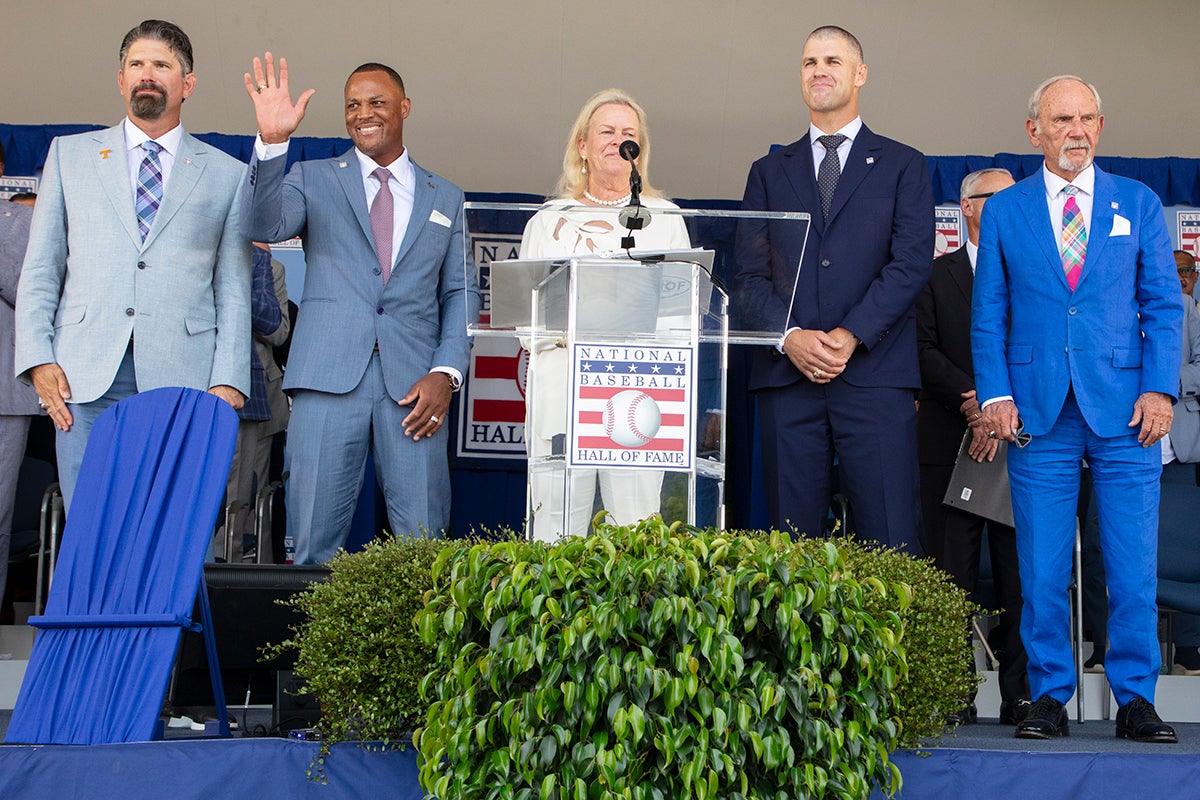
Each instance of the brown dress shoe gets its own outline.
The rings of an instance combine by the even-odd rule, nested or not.
[[[1133,700],[1119,708],[1116,717],[1116,738],[1127,738],[1138,742],[1157,743],[1177,743],[1178,739],[1174,729],[1162,721],[1152,704],[1141,697],[1135,697]]]

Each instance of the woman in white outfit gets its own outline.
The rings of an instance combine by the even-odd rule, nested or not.
[[[630,95],[618,89],[607,89],[591,97],[581,110],[569,134],[555,197],[527,223],[520,247],[520,258],[553,258],[594,255],[607,256],[620,251],[625,230],[618,221],[618,212],[630,202],[630,163],[621,157],[619,147],[626,139],[636,141],[641,151],[635,162],[642,180],[641,204],[648,208],[678,208],[650,184],[648,173],[650,142],[644,110]],[[587,535],[598,477],[603,507],[618,524],[630,524],[659,511],[663,473],[659,471],[615,470],[573,470],[572,501],[567,530],[562,530],[565,488],[561,473],[532,471],[530,482],[533,537],[551,541],[562,535]],[[526,442],[530,457],[551,455],[553,438],[566,432],[568,407],[568,350],[552,346],[532,355],[537,374],[554,377],[536,382],[538,420],[526,419]],[[638,250],[688,249],[691,245],[682,216],[654,214],[649,225],[635,233]]]

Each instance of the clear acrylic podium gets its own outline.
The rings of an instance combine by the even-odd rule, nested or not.
[[[740,223],[808,225],[807,215],[661,209],[652,212],[684,216],[694,249],[651,252],[636,248],[547,260],[517,260],[519,237],[487,254],[477,240],[480,230],[520,231],[539,205],[466,203],[467,253],[474,254],[485,295],[484,314],[471,331],[476,337],[517,337],[526,369],[524,435],[528,469],[526,534],[551,541],[565,535],[587,535],[595,515],[603,509],[618,524],[631,524],[651,514],[697,526],[723,526],[726,437],[725,410],[729,344],[777,344],[783,329],[744,329],[731,325],[732,240]],[[706,233],[718,241],[713,249],[704,248]]]

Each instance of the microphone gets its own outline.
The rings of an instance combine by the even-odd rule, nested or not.
[[[619,151],[622,158],[630,163],[631,167],[630,179],[631,205],[640,205],[639,197],[642,186],[642,180],[636,165],[636,160],[640,154],[640,147],[635,140],[625,140],[620,144]]]

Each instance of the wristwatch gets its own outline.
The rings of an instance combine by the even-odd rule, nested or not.
[[[461,385],[461,381],[452,374],[447,372],[445,374],[448,380],[452,392],[458,391]]]

